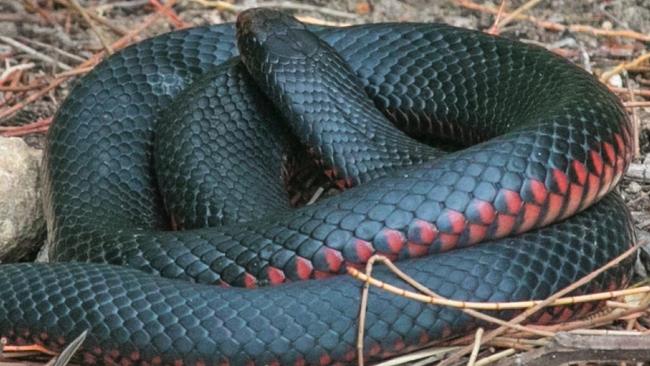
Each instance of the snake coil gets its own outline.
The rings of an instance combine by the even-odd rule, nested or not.
[[[85,363],[122,364],[342,364],[354,362],[360,283],[342,274],[347,266],[361,266],[374,253],[395,259],[402,270],[442,296],[471,301],[509,301],[544,298],[599,267],[631,246],[634,240],[629,215],[619,197],[609,193],[619,181],[632,156],[631,126],[618,99],[586,72],[541,48],[441,24],[372,24],[341,28],[309,29],[285,14],[256,8],[240,14],[236,26],[228,24],[177,31],[143,41],[109,57],[81,80],[63,103],[50,130],[45,160],[45,195],[51,264],[7,264],[0,266],[0,333],[11,343],[39,343],[56,350],[85,330],[90,330],[80,352]],[[367,359],[383,359],[474,328],[481,323],[454,309],[424,305],[373,288],[368,306],[364,349]],[[314,158],[346,191],[308,206],[292,208],[284,188],[292,157]],[[581,291],[615,288],[628,281],[630,262],[603,274]],[[550,309],[536,316],[538,322],[558,321],[589,312],[589,305]],[[448,141],[466,148],[449,153],[418,141]],[[404,288],[381,267],[373,276]],[[513,312],[494,312],[501,318],[513,317]]]

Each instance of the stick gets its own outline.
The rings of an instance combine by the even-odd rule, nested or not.
[[[620,93],[629,93],[637,95],[646,96],[650,97],[650,90],[644,89],[630,89],[622,88],[611,86],[609,86],[610,89],[615,92]]]
[[[65,75],[54,79],[43,89],[29,96],[19,103],[5,110],[0,110],[0,119],[6,118],[19,110],[25,106],[37,100],[41,97],[60,85],[70,77],[70,75]],[[159,18],[163,14],[159,11],[156,12],[148,16],[138,27],[128,34],[115,42],[111,45],[114,50],[119,49],[124,47],[141,32],[148,27]],[[73,70],[69,70],[75,75],[86,72],[89,70],[101,60],[104,55],[104,52],[99,52],[78,66]],[[170,0],[165,4],[164,8],[171,7],[177,0]]]
[[[340,18],[353,19],[357,18],[358,15],[331,9],[320,6],[311,5],[288,1],[270,1],[268,2],[261,2],[256,4],[257,7],[267,7],[280,8],[294,10],[311,11],[318,12],[322,14]],[[245,6],[238,6],[226,1],[212,0],[193,0],[202,5],[210,7],[214,7],[222,11],[227,11],[237,13],[248,8]]]
[[[417,301],[427,303],[462,309],[487,310],[499,311],[502,310],[525,309],[538,305],[546,300],[535,300],[511,302],[470,302],[454,300],[439,296],[431,296],[419,294],[412,291],[405,290],[376,279],[364,274],[353,268],[349,268],[347,273],[361,281],[382,289],[388,292]],[[546,306],[555,306],[572,305],[581,303],[605,300],[622,296],[643,293],[650,293],[650,286],[644,286],[635,288],[613,291],[608,291],[585,295],[567,297],[559,298]]]
[[[25,125],[8,127],[0,126],[0,136],[10,137],[15,136],[21,136],[32,133],[40,132],[44,132],[48,129],[53,117],[47,117]]]
[[[128,30],[125,29],[118,25],[114,24],[106,18],[94,12],[87,12],[87,13],[91,18],[110,29],[115,33],[121,36],[128,34]]]
[[[530,326],[536,328],[549,330],[557,332],[574,330],[582,328],[592,327],[596,327],[608,324],[615,320],[622,319],[629,316],[642,315],[648,310],[648,304],[636,307],[627,310],[619,311],[613,311],[605,315],[592,319],[580,320],[567,323],[559,324],[552,326]],[[621,308],[616,310],[622,310]]]
[[[502,359],[509,356],[513,354],[517,351],[511,348],[506,350],[496,353],[495,354],[477,361],[475,366],[484,366],[493,363],[498,360]]]
[[[543,347],[499,361],[498,366],[522,365],[533,366],[547,366],[596,360],[600,362],[621,362],[626,361],[634,363],[650,360],[650,337],[635,335],[586,335],[566,333],[558,333],[549,344]]]
[[[587,33],[597,36],[620,37],[630,38],[644,42],[650,42],[650,35],[627,30],[614,30],[600,29],[585,25],[572,25],[566,26],[561,24],[548,21],[543,21],[531,16],[525,16],[521,15],[514,18],[530,21],[540,27],[550,30],[559,32],[570,31],[572,32]],[[469,9],[495,14],[499,11],[497,10],[483,5],[477,4],[470,0],[454,0],[458,5]]]
[[[612,76],[630,68],[639,66],[646,61],[650,59],[650,52],[647,52],[633,60],[629,62],[620,64],[608,71],[603,73],[600,78],[600,81],[607,84],[607,82]]]
[[[49,366],[50,362],[53,366],[66,366],[81,346],[85,340],[87,336],[89,330],[86,329],[78,336],[54,359],[47,364]]]
[[[30,43],[40,47],[46,48],[77,62],[83,62],[86,60],[81,57],[61,49],[54,46],[24,37],[19,37],[21,42]]]
[[[88,24],[93,32],[97,36],[105,50],[109,54],[113,54],[113,49],[108,41],[104,36],[100,29],[98,28],[82,6],[75,0],[67,0],[67,5],[71,7],[79,13],[87,24]]]
[[[347,267],[348,273],[356,278],[364,278],[364,284],[360,303],[359,318],[359,322],[357,338],[357,358],[359,366],[363,366],[363,345],[365,329],[366,311],[369,293],[369,287],[372,281],[381,282],[372,278],[371,275],[373,268],[375,262],[380,262],[387,266],[391,272],[395,274],[403,281],[426,295],[427,303],[431,299],[445,299],[435,293],[409,276],[398,268],[387,258],[381,255],[373,255],[366,264],[366,274],[361,277],[362,275],[359,271],[351,267]],[[477,311],[469,308],[463,308],[460,310],[473,317],[505,327],[511,328],[526,332],[532,333],[544,337],[553,335],[553,333],[549,333],[526,327],[519,324],[513,324]],[[407,291],[397,288],[398,295],[402,294],[398,291]],[[414,293],[416,297],[422,295]]]
[[[502,0],[500,4],[498,12],[496,13],[495,18],[493,24],[486,33],[493,35],[498,35],[499,33],[500,26],[499,25],[500,20],[505,8],[506,0]]]
[[[43,61],[54,65],[64,70],[71,70],[72,67],[62,62],[56,60],[40,52],[9,37],[5,36],[0,36],[0,41],[10,45],[28,54]]]
[[[426,358],[428,359],[435,358],[438,360],[446,353],[447,353],[459,347],[437,347],[433,348],[409,353],[377,364],[374,366],[396,366],[403,365],[410,362],[415,361]]]
[[[48,84],[34,84],[32,85],[28,85],[8,86],[4,86],[0,85],[0,92],[21,92],[28,91],[36,89],[43,87]]]
[[[538,311],[549,304],[589,282],[599,275],[623,261],[636,252],[644,243],[640,243],[633,246],[629,249],[603,266],[563,289],[551,296],[537,305],[526,310],[508,322],[510,325],[519,324]],[[473,349],[471,345],[464,347],[457,351],[448,358],[440,363],[438,366],[449,366],[458,360]],[[504,333],[508,329],[502,326],[490,332],[481,340],[483,344]]]
[[[640,142],[639,138],[640,130],[640,120],[637,109],[632,108],[632,114],[631,118],[632,126],[632,139],[633,145],[634,157],[638,157],[640,154]],[[629,91],[629,96],[630,100],[634,101],[634,93],[632,93],[629,80],[629,75],[626,74],[626,83],[628,87]]]
[[[476,332],[474,345],[471,353],[470,356],[467,366],[474,366],[477,358],[481,343],[481,338],[484,332],[483,328],[479,328]]]
[[[178,15],[173,10],[171,7],[165,9],[162,4],[156,0],[149,0],[149,3],[158,11],[162,11],[169,20],[174,28],[178,29],[187,28],[189,25],[182,21]]]
[[[109,11],[116,8],[130,9],[144,6],[149,4],[149,0],[130,0],[126,1],[118,1],[111,3],[95,5],[94,10],[101,13]]]
[[[502,28],[513,20],[521,15],[525,12],[529,10],[533,7],[537,5],[542,0],[529,0],[529,1],[518,8],[514,11],[503,18],[498,25],[499,28]]]
[[[13,73],[19,71],[28,70],[34,67],[36,65],[32,63],[26,63],[8,67],[0,75],[0,84],[4,83]],[[11,86],[14,87],[16,86]]]
[[[650,107],[650,101],[628,101],[630,102],[625,102],[623,103],[625,107],[631,108],[646,107]]]

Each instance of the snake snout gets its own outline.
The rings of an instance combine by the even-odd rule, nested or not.
[[[261,9],[252,9],[242,12],[237,19],[237,40],[242,58],[262,59],[262,55],[272,55],[282,58],[303,58],[312,56],[319,48],[319,42],[318,37],[306,29],[304,25],[294,18],[281,12],[263,8]]]

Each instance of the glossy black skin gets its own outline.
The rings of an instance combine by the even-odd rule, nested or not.
[[[314,266],[310,274],[345,271],[331,263],[331,253],[338,253],[346,263],[359,263],[359,241],[370,244],[373,251],[401,258],[400,267],[441,295],[464,300],[503,301],[545,297],[601,266],[634,242],[629,216],[620,200],[612,195],[567,221],[508,239],[496,239],[570,215],[605,195],[616,184],[631,157],[630,125],[617,99],[587,73],[541,49],[471,31],[435,24],[381,24],[318,31],[318,36],[334,48],[330,50],[289,17],[266,12],[260,19],[254,12],[240,16],[242,49],[255,46],[241,64],[236,58],[232,24],[173,32],[132,46],[104,61],[74,89],[56,116],[46,153],[46,196],[51,256],[55,261],[83,261],[113,264],[2,265],[0,274],[0,333],[15,341],[39,340],[54,347],[90,327],[90,335],[84,346],[86,361],[218,363],[347,363],[354,359],[359,282],[345,276],[254,290],[224,289],[160,278],[151,274],[209,284],[249,285],[252,277],[260,286],[272,281],[268,269],[279,269],[290,281],[302,278],[299,262]],[[365,348],[369,358],[380,358],[478,326],[459,311],[422,305],[374,290],[371,296]],[[349,185],[363,184],[312,206],[292,210],[283,194],[283,160],[296,152],[304,154],[304,145]],[[419,222],[434,224],[439,236],[426,247],[429,254],[474,243],[471,228],[483,226],[485,245],[414,260],[407,244],[395,249],[395,235],[403,235],[402,245],[421,238]],[[441,152],[406,138],[407,134],[420,139],[448,139],[473,147],[441,157]],[[591,291],[620,285],[627,280],[629,262],[592,282]],[[505,231],[500,221],[484,222],[475,200],[489,203],[497,217],[512,217],[512,227]],[[274,18],[284,26],[269,26],[287,34],[288,40],[275,41],[264,20]],[[518,201],[539,211],[533,219],[511,208]],[[530,182],[541,182],[551,199],[539,201]],[[176,223],[192,230],[170,231],[169,210]],[[584,187],[578,198],[566,187]],[[380,269],[377,277],[392,283],[390,277]],[[385,116],[405,132],[393,130]],[[299,47],[283,47],[297,39]],[[585,182],[584,171],[596,178]],[[254,42],[247,30],[257,31]],[[365,100],[361,88],[374,99]]]
[[[328,357],[331,362],[352,363],[356,344],[357,322],[361,283],[347,276],[297,282],[281,286],[254,290],[218,287],[160,278],[124,267],[99,264],[56,263],[3,265],[0,277],[2,301],[0,331],[8,337],[11,329],[21,335],[29,330],[26,342],[39,341],[58,349],[89,327],[90,333],[81,351],[86,360],[102,361],[104,356],[114,350],[119,351],[113,361],[130,360],[130,355],[136,350],[142,360],[151,360],[158,356],[168,365],[178,358],[191,365],[200,360],[212,365],[226,359],[235,366],[253,360],[259,365],[276,360],[283,364],[293,364],[302,358],[309,364],[319,364],[322,357]],[[625,210],[622,201],[615,196],[609,196],[600,203],[569,221],[510,239],[399,263],[401,269],[440,295],[460,300],[487,301],[515,301],[533,298],[542,299],[607,262],[613,254],[626,250],[633,237],[627,215],[611,215],[611,209]],[[423,304],[370,288],[365,341],[366,359],[376,359],[454,334],[460,334],[482,324],[453,309]],[[627,261],[589,284],[581,293],[610,288],[612,281],[624,281],[633,262]],[[373,274],[376,278],[404,288],[408,288],[379,266]],[[584,315],[588,309],[577,306],[569,309],[577,312],[574,316]],[[511,318],[514,312],[488,313],[503,318]],[[47,332],[48,339],[39,339],[40,332]],[[96,346],[103,352],[91,357]],[[378,346],[381,354],[368,354]],[[556,317],[568,308],[560,308]]]

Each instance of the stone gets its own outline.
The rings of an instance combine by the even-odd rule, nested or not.
[[[38,249],[43,243],[46,232],[42,206],[40,175],[41,151],[30,147],[21,138],[0,137],[0,262],[10,262],[24,260],[29,256],[33,257]]]

